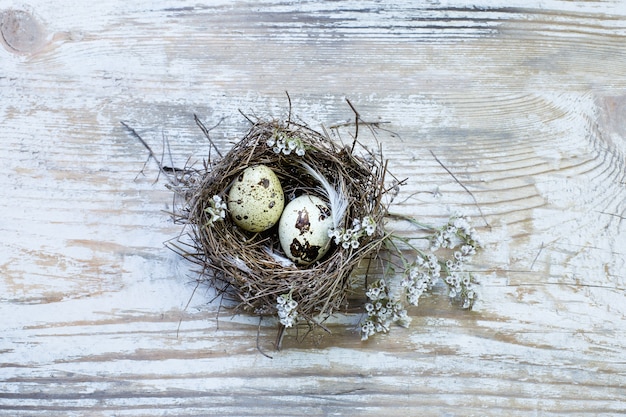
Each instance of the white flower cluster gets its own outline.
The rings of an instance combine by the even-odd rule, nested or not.
[[[450,259],[446,261],[445,268],[447,275],[445,281],[449,288],[449,296],[452,298],[460,298],[463,308],[470,308],[475,300],[476,292],[472,274],[464,270],[465,264],[471,260],[472,256],[476,253],[476,249],[473,245],[465,244],[460,247],[460,250],[454,251],[454,259]]]
[[[436,280],[440,278],[441,272],[441,266],[438,259],[434,254],[424,255],[420,254],[412,265],[408,269],[407,273],[401,284],[405,290],[408,302],[412,305],[417,306],[420,298],[423,293],[432,287]]]
[[[293,326],[297,318],[298,314],[296,309],[298,305],[296,301],[292,299],[291,294],[281,294],[277,299],[277,307],[278,315],[281,324],[288,328]]]
[[[431,240],[431,250],[436,250],[440,248],[445,248],[454,250],[453,257],[443,263],[445,275],[446,275],[444,280],[449,289],[449,296],[460,301],[463,308],[471,308],[476,298],[475,284],[471,273],[465,271],[465,265],[470,262],[477,249],[482,246],[480,239],[477,234],[476,230],[471,226],[469,217],[459,216],[453,216],[446,225],[439,229],[433,236]]]
[[[205,225],[207,227],[211,226],[215,222],[225,219],[227,206],[219,195],[214,195],[210,201],[209,199],[209,205],[204,211],[210,216]]]
[[[482,245],[476,231],[471,227],[469,218],[461,216],[454,216],[442,227],[438,228],[422,225],[421,226],[433,233],[430,237],[430,253],[425,253],[416,248],[418,257],[412,262],[404,261],[407,266],[405,275],[400,283],[402,291],[400,295],[392,298],[383,278],[369,286],[366,295],[369,300],[364,306],[368,316],[361,324],[361,339],[366,340],[377,333],[387,333],[391,324],[396,323],[403,326],[408,326],[410,318],[403,306],[405,302],[416,307],[421,296],[433,287],[437,281],[441,280],[448,286],[450,298],[467,309],[471,308],[476,298],[476,283],[472,274],[464,269]],[[366,226],[362,220],[356,228],[357,232]],[[443,249],[445,256],[437,256],[434,252]],[[337,234],[333,233],[332,237],[336,239],[344,237],[341,233]]]
[[[372,236],[376,229],[376,221],[370,216],[366,216],[361,219],[354,219],[352,223],[352,227],[348,229],[343,228],[340,230],[334,229],[330,229],[328,233],[329,237],[333,239],[336,244],[341,246],[345,249],[353,248],[354,249],[358,248],[360,244],[359,240],[365,235]]]
[[[282,131],[277,130],[266,142],[267,146],[271,147],[274,152],[278,154],[281,153],[285,155],[288,155],[294,152],[299,156],[303,156],[305,153],[305,147],[303,142],[300,138],[296,136],[292,136]]]
[[[452,216],[446,225],[439,229],[431,238],[431,250],[434,251],[440,248],[448,248],[452,249],[462,243],[467,243],[477,248],[482,246],[476,231],[470,224],[471,220],[469,217],[463,216]]]
[[[450,298],[458,300],[464,309],[471,308],[476,298],[476,285],[471,274],[465,270],[465,265],[469,263],[480,245],[480,240],[475,230],[471,227],[469,217],[453,216],[446,225],[436,230],[430,240],[431,244],[430,248],[433,252],[441,248],[452,250],[454,255],[448,260],[438,258],[434,253],[427,254],[419,253],[416,259],[407,269],[406,274],[401,283],[409,304],[417,306],[422,294],[432,288],[436,281],[441,278],[448,287]]]
[[[401,302],[393,301],[390,298],[387,286],[384,280],[381,279],[369,286],[366,295],[370,301],[364,305],[368,315],[366,320],[361,325],[361,339],[365,340],[377,333],[387,333],[391,324],[395,322],[404,327],[408,326],[411,320]]]

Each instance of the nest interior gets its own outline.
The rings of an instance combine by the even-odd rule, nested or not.
[[[354,269],[361,261],[374,258],[382,246],[385,238],[382,223],[388,208],[384,202],[386,166],[380,150],[370,151],[355,139],[351,146],[338,146],[326,133],[322,134],[302,124],[275,121],[254,121],[249,131],[227,154],[215,161],[206,161],[203,169],[176,188],[184,203],[177,216],[191,228],[191,249],[182,251],[178,245],[176,250],[201,267],[200,279],[235,301],[238,309],[258,315],[276,315],[276,297],[289,293],[298,304],[298,314],[308,322],[316,323],[345,306],[346,297],[351,287],[350,277]],[[362,238],[357,248],[347,248],[334,244],[323,258],[306,267],[291,266],[280,259],[284,256],[277,235],[277,226],[261,233],[251,233],[238,228],[227,214],[224,220],[208,225],[210,216],[205,210],[213,196],[218,195],[226,202],[230,186],[243,170],[250,166],[262,164],[271,168],[279,178],[285,194],[285,203],[302,194],[311,194],[327,200],[318,181],[305,171],[302,161],[311,166],[332,184],[343,189],[349,204],[339,227],[350,228],[353,220],[369,216],[378,224],[373,235]],[[298,138],[304,146],[304,155],[277,153],[267,141],[280,136]]]

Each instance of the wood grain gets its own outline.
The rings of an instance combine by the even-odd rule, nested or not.
[[[626,118],[626,11],[621,2],[560,1],[511,3],[415,2],[235,2],[67,1],[62,6],[42,1],[0,3],[0,190],[0,409],[0,416],[312,415],[607,416],[626,413],[625,190]],[[209,289],[195,288],[193,268],[164,249],[163,243],[181,231],[168,217],[173,198],[140,144],[125,132],[119,121],[132,124],[159,154],[169,141],[174,165],[203,160],[210,148],[193,121],[194,112],[208,125],[221,124],[210,133],[224,152],[248,127],[239,110],[265,117],[286,116],[285,90],[291,94],[294,113],[314,127],[350,121],[352,114],[344,99],[349,98],[365,119],[389,121],[378,135],[394,175],[408,179],[393,209],[433,223],[444,222],[450,212],[462,211],[472,215],[487,245],[473,265],[481,279],[480,301],[470,314],[450,305],[441,287],[412,311],[413,325],[363,343],[355,329],[360,314],[338,315],[329,322],[332,334],[300,328],[288,333],[281,352],[272,350],[277,324],[220,310]],[[434,159],[431,152],[472,192],[486,218],[482,219],[473,199]],[[408,237],[416,232],[396,223],[393,230]]]

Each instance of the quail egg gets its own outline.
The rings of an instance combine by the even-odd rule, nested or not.
[[[264,165],[256,165],[244,169],[233,182],[228,195],[228,209],[233,220],[238,227],[250,232],[261,232],[269,229],[277,223],[283,211],[284,205],[284,195],[280,181],[272,169]]]
[[[289,202],[285,208],[279,222],[278,234],[281,246],[288,258],[300,265],[308,265],[322,258],[329,249],[331,241],[328,232],[333,225],[333,220],[331,211],[326,203],[318,197],[309,195],[302,195]]]

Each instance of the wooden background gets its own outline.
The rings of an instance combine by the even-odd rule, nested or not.
[[[488,416],[616,415],[626,412],[626,174],[626,4],[621,1],[481,1],[234,1],[28,1],[0,0],[0,377],[0,416],[228,416],[233,415]],[[351,120],[348,97],[365,119],[389,121],[379,138],[396,176],[409,179],[394,209],[433,223],[443,223],[451,211],[472,214],[487,246],[473,262],[481,280],[480,301],[471,314],[451,306],[442,287],[411,312],[413,325],[363,343],[355,329],[359,314],[334,317],[331,335],[318,334],[299,343],[296,332],[288,332],[281,352],[272,351],[275,323],[263,322],[258,343],[273,359],[261,355],[256,348],[258,319],[219,312],[205,288],[193,294],[194,271],[162,245],[181,231],[166,214],[173,200],[152,162],[143,169],[147,152],[119,124],[126,120],[159,152],[166,137],[176,164],[204,158],[210,148],[192,119],[195,112],[207,125],[223,122],[211,133],[224,152],[248,127],[238,110],[264,117],[286,117],[286,89],[291,94],[294,112],[315,128]],[[485,227],[470,196],[432,159],[431,150],[473,193],[492,228]]]

